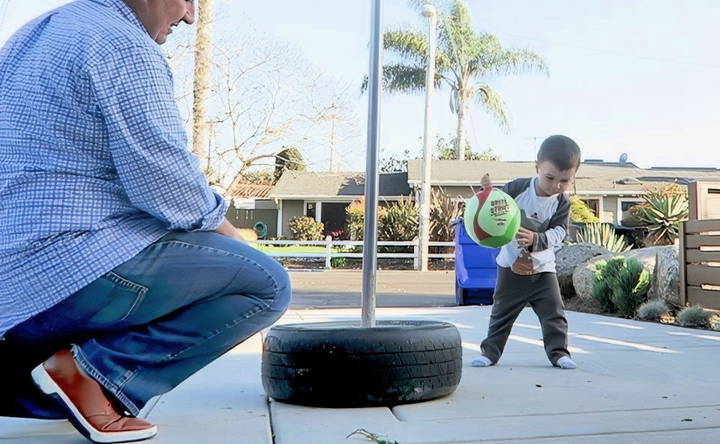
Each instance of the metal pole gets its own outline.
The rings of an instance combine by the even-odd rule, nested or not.
[[[377,156],[379,140],[379,126],[380,118],[379,107],[380,79],[382,66],[381,62],[382,34],[381,28],[382,20],[382,0],[373,0],[371,15],[371,37],[368,85],[368,118],[365,193],[365,209],[363,258],[362,327],[375,327],[377,248],[377,212],[378,190]]]
[[[432,160],[430,123],[431,119],[431,102],[434,90],[436,38],[436,8],[427,2],[423,7],[422,14],[428,18],[428,57],[426,71],[426,87],[424,129],[423,171],[421,184],[419,228],[420,270],[427,271],[429,258],[429,236],[431,196],[431,160]]]

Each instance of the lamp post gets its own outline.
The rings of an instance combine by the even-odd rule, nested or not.
[[[380,81],[382,69],[382,55],[383,37],[381,29],[382,21],[382,0],[373,0],[371,14],[372,25],[371,30],[370,61],[368,80],[368,118],[365,193],[365,209],[363,259],[362,316],[362,327],[375,327],[376,287],[377,253],[377,221],[378,187],[377,155],[378,151],[380,123]]]
[[[422,15],[428,18],[428,53],[426,73],[426,92],[425,101],[424,134],[423,163],[420,199],[419,232],[420,270],[424,272],[428,270],[431,193],[431,166],[432,148],[430,123],[431,113],[431,102],[434,90],[436,38],[436,9],[433,5],[426,2],[422,9]]]

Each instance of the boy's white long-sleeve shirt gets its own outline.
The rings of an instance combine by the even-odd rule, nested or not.
[[[503,186],[502,190],[514,198],[521,211],[522,219],[521,226],[536,233],[533,245],[526,249],[520,247],[516,239],[503,246],[496,259],[498,266],[512,268],[517,274],[535,274],[545,272],[555,272],[555,247],[561,245],[566,236],[569,222],[570,205],[569,200],[564,194],[557,194],[545,197],[537,195],[535,184],[537,177],[516,179]]]

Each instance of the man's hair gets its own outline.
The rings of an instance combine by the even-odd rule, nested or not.
[[[537,157],[537,162],[550,161],[559,171],[566,171],[572,168],[578,170],[581,160],[581,153],[578,144],[568,137],[561,135],[554,135],[545,139],[542,143],[538,152]]]

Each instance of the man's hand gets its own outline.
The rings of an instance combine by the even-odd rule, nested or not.
[[[234,226],[233,226],[225,217],[222,222],[215,231],[218,233],[229,237],[244,243],[247,241],[242,237]]]
[[[536,233],[525,228],[520,227],[516,236],[517,242],[520,247],[527,248],[533,245]]]
[[[492,186],[492,182],[488,173],[486,173],[481,179],[481,185],[483,188],[484,189]]]

